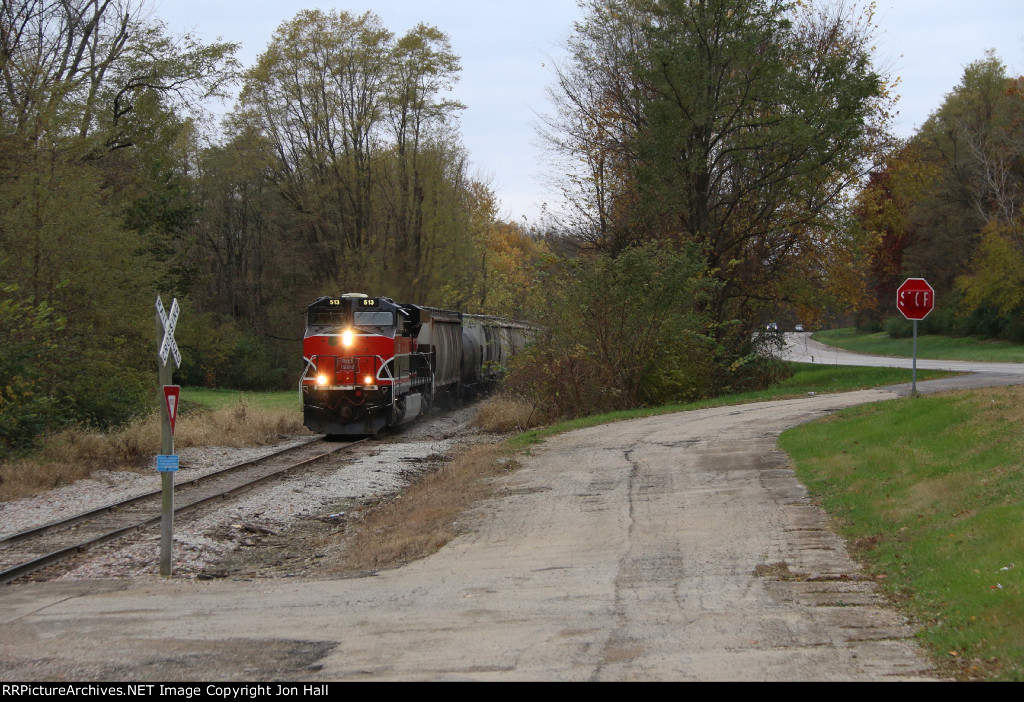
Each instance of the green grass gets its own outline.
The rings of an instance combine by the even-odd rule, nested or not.
[[[302,411],[301,399],[297,390],[291,391],[261,392],[244,392],[235,390],[213,389],[187,386],[182,388],[181,395],[183,410],[187,412],[190,403],[201,405],[213,410],[234,406],[240,402],[244,402],[251,406],[271,410],[289,410],[294,409],[297,413]]]
[[[522,433],[510,440],[515,448],[537,443],[547,437],[565,432],[612,422],[682,411],[807,396],[811,392],[818,394],[847,391],[907,383],[911,381],[910,372],[902,369],[836,366],[816,364],[793,363],[794,375],[775,386],[764,390],[726,395],[711,399],[691,403],[630,410],[590,416],[558,423],[547,427]],[[955,374],[947,372],[918,370],[918,380],[942,378]]]
[[[1001,341],[992,341],[971,337],[958,338],[935,335],[918,335],[918,357],[926,359],[1024,363],[1024,345]],[[812,337],[821,343],[854,352],[885,356],[911,357],[913,353],[913,339],[890,339],[886,333],[870,333],[848,328],[815,332]]]
[[[889,593],[923,627],[919,636],[937,661],[961,679],[1024,680],[1024,435],[1024,389],[1015,387],[903,400],[852,408],[823,421],[784,432],[779,443],[794,459],[798,476],[837,523],[841,531]]]

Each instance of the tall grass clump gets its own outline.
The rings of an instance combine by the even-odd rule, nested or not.
[[[0,502],[37,494],[88,477],[96,471],[146,471],[154,469],[153,457],[159,453],[161,444],[161,422],[159,413],[150,413],[121,428],[104,432],[80,427],[71,427],[45,437],[36,453],[0,462]],[[200,405],[188,405],[176,420],[175,450],[192,447],[215,446],[238,447],[274,444],[288,437],[306,433],[300,413],[290,410],[262,408],[243,400],[231,406],[210,410]]]
[[[521,432],[539,426],[541,413],[536,404],[511,395],[497,395],[481,401],[474,423],[484,432],[499,434],[513,432]]]

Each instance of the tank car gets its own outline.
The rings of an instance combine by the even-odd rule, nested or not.
[[[396,302],[390,298],[351,293],[337,297],[322,297],[308,306],[303,347],[305,367],[301,383],[305,427],[316,433],[335,435],[372,435],[387,427],[406,423],[425,413],[438,401],[469,397],[496,380],[514,353],[524,347],[533,333],[532,325],[491,317]]]

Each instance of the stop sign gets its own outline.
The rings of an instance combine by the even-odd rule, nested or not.
[[[897,289],[897,309],[909,320],[923,320],[934,309],[934,290],[923,278],[909,278]]]

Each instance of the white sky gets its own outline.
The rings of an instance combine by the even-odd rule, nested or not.
[[[464,69],[453,97],[468,106],[462,116],[462,135],[476,175],[490,182],[502,202],[503,217],[537,219],[541,204],[554,195],[544,192],[541,175],[547,167],[535,135],[538,114],[550,111],[545,91],[552,82],[551,59],[561,56],[560,47],[581,15],[575,0],[390,0],[329,2],[296,0],[154,0],[156,16],[168,23],[171,32],[193,30],[206,41],[221,39],[242,43],[239,59],[248,68],[266,48],[274,30],[301,10],[311,8],[344,10],[357,15],[371,9],[398,37],[421,21],[447,32]],[[984,57],[986,49],[994,49],[1013,75],[1024,73],[1024,0],[878,0],[876,20],[881,29],[876,64],[902,78],[897,133],[909,137],[961,79],[964,65]]]

